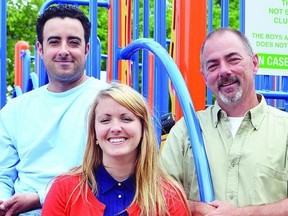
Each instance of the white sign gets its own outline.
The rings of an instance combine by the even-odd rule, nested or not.
[[[254,51],[256,53],[259,55],[259,60],[260,64],[258,74],[279,75],[288,75],[288,0],[245,0],[245,34],[249,40]]]

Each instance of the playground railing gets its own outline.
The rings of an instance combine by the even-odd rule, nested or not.
[[[213,188],[209,166],[206,154],[202,135],[200,127],[190,95],[180,71],[175,63],[171,57],[167,52],[160,44],[153,40],[144,38],[132,41],[127,47],[122,48],[119,52],[119,58],[129,60],[135,52],[141,49],[147,50],[153,53],[158,59],[167,72],[174,86],[177,97],[178,96],[179,100],[187,127],[190,140],[194,140],[191,142],[192,148],[192,152],[194,156],[195,166],[197,174],[200,197],[201,201],[208,202],[214,200],[214,195]]]
[[[156,22],[155,23],[156,32],[155,34],[156,40],[144,38],[138,39],[134,39],[131,43],[120,49],[118,39],[114,34],[114,44],[112,56],[108,56],[114,60],[112,73],[118,72],[118,60],[131,60],[136,58],[134,54],[139,50],[143,50],[145,55],[149,52],[153,53],[156,58],[154,72],[154,95],[155,101],[153,105],[155,116],[157,110],[160,110],[160,114],[167,113],[168,101],[161,100],[163,93],[168,94],[168,75],[172,83],[176,94],[180,103],[188,131],[192,146],[192,152],[194,156],[195,163],[195,167],[197,174],[200,196],[201,201],[209,202],[213,200],[214,198],[213,186],[201,131],[192,101],[186,84],[177,66],[174,61],[164,48],[166,44],[166,37],[162,34],[161,34],[163,26]],[[47,83],[47,75],[42,61],[36,53],[35,58],[36,66],[39,77],[34,73],[25,74],[25,92]],[[91,42],[96,44],[96,48],[92,49],[95,55],[92,60],[93,54],[89,54],[87,71],[97,71],[97,74],[89,74],[98,78],[99,78],[100,68],[100,60],[96,59],[101,57],[101,49],[96,39],[96,41]],[[40,14],[51,4],[64,2],[74,4],[89,5],[90,9],[94,10],[92,5],[96,3],[100,5],[100,1],[87,1],[82,0],[66,1],[59,1],[51,0],[46,2],[41,8]],[[30,65],[32,59],[29,52],[24,52],[23,57],[28,59],[23,61],[28,72]],[[160,1],[154,5],[158,8],[156,16],[165,17],[165,14],[160,9],[164,7],[163,5],[164,1]],[[97,34],[97,27],[92,25],[91,38],[97,38],[97,35],[92,35],[92,33]],[[119,26],[114,26],[114,32],[118,33],[118,27]],[[118,16],[116,12],[114,23],[116,25]],[[102,2],[105,6],[109,7],[108,1]],[[147,71],[143,70],[144,77],[147,77]],[[146,67],[148,64],[142,62],[142,67]],[[117,6],[117,0],[112,3]],[[95,10],[93,16],[98,13]],[[156,120],[160,119],[158,114]],[[117,79],[117,74],[113,77]],[[21,92],[17,92],[16,94],[21,94]],[[94,18],[93,22],[97,23]],[[133,64],[138,68],[137,64]],[[28,61],[30,58],[30,64]]]
[[[0,3],[1,24],[0,33],[1,36],[0,41],[0,69],[1,73],[0,78],[0,110],[6,103],[6,35],[5,37],[7,31],[6,22],[6,2],[3,0],[1,0]]]

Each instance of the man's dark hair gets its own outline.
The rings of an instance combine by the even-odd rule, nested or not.
[[[44,26],[47,21],[48,20],[57,17],[63,18],[67,17],[77,19],[80,21],[84,29],[84,33],[85,43],[86,45],[89,41],[90,36],[91,24],[87,16],[79,9],[75,6],[67,4],[57,4],[59,5],[54,5],[49,7],[40,15],[39,16],[36,22],[36,26],[37,38],[39,42],[43,45],[43,30]]]

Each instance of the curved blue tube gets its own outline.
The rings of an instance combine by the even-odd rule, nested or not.
[[[143,38],[132,41],[127,47],[120,49],[119,54],[119,58],[128,60],[137,51],[141,49],[145,49],[151,51],[159,60],[163,65],[167,72],[172,82],[179,100],[187,127],[189,138],[194,141],[191,142],[195,165],[198,181],[200,196],[200,200],[204,202],[209,202],[214,200],[214,194],[210,171],[209,165],[207,159],[202,135],[200,127],[190,95],[185,82],[177,66],[174,61],[164,48],[157,42],[151,39]]]

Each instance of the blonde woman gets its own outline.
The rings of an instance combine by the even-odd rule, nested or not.
[[[185,194],[180,186],[169,176],[159,169],[157,165],[157,140],[155,134],[152,118],[145,100],[139,93],[125,84],[113,83],[110,87],[99,92],[89,114],[89,120],[88,139],[83,164],[70,172],[57,178],[52,185],[44,204],[42,214],[43,216],[72,215],[151,215],[178,215],[189,215]]]

